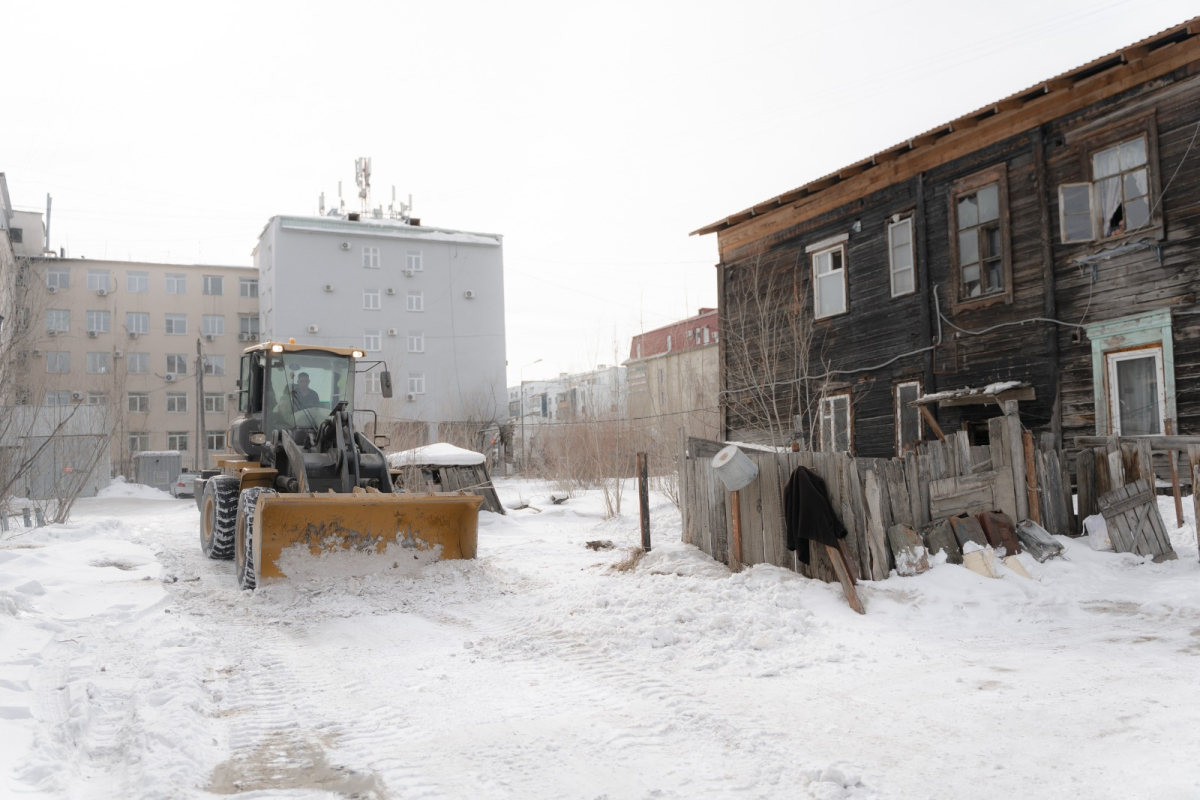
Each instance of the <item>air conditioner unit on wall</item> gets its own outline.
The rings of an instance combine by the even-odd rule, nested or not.
[[[119,350],[115,350],[113,354],[113,359],[121,359],[124,355],[123,351]]]
[[[249,334],[245,333],[239,333],[238,337],[238,341],[243,342],[248,341]]]
[[[392,296],[396,294],[396,290],[393,288],[388,288],[384,291],[388,296]]]
[[[386,333],[390,336],[397,336],[398,334],[398,329],[396,328],[389,328]]]
[[[134,340],[135,340],[139,337],[139,333],[137,332],[129,332],[128,334],[128,338]]]
[[[315,325],[308,325],[307,329],[309,333],[317,333],[319,330],[319,326]]]
[[[415,401],[417,397],[418,396],[414,393],[408,393],[406,397],[408,401]]]
[[[34,357],[38,357],[42,356],[43,352],[40,348],[36,348],[31,351],[31,352]]]
[[[343,241],[340,245],[342,250],[347,251],[351,249],[351,244],[347,241]]]
[[[248,334],[248,340],[252,342],[256,342],[260,339],[258,334],[250,333],[252,334]]]
[[[172,373],[167,373],[163,378],[168,382],[174,382],[176,379],[176,375]]]
[[[49,286],[48,285],[47,290],[50,294],[54,294],[58,292],[58,287],[56,286]]]
[[[89,330],[87,333],[90,339],[91,338],[97,338],[99,332],[94,330]]]
[[[325,292],[333,292],[335,288],[333,284],[325,284],[323,288]]]
[[[78,401],[83,399],[84,395],[81,391],[73,391],[71,394],[72,400]]]
[[[413,269],[405,269],[404,273],[406,277],[414,277],[415,275],[415,270]]]
[[[475,299],[475,292],[471,290],[465,290],[464,293],[464,298],[469,299]]]
[[[48,329],[46,332],[48,336],[53,337],[57,336],[59,333],[59,331],[55,329]]]
[[[211,334],[205,334],[205,337],[206,341],[211,342],[215,341],[215,335]]]
[[[96,292],[97,295],[101,297],[107,296],[109,290],[105,289],[98,289]]]

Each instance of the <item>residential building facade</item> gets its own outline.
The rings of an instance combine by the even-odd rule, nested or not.
[[[24,403],[66,407],[81,404],[102,408],[112,434],[112,459],[117,471],[130,475],[133,453],[149,450],[180,450],[186,467],[212,466],[203,453],[226,452],[228,424],[237,416],[238,366],[241,351],[258,336],[258,274],[251,268],[209,265],[182,265],[67,258],[30,258],[27,315],[36,337],[24,351],[28,367],[22,392]]]
[[[477,447],[478,432],[502,421],[507,414],[502,236],[427,227],[397,219],[351,214],[318,217],[276,216],[263,229],[253,255],[261,284],[262,337],[362,349],[382,365],[362,364],[356,387],[356,407],[377,414],[379,432],[391,436],[393,447],[408,447],[444,440]],[[380,375],[385,366],[391,372],[394,394],[390,400],[382,397]],[[377,418],[367,414],[358,419],[370,426]]]
[[[549,427],[565,424],[625,420],[628,413],[627,370],[621,366],[601,364],[592,370],[576,373],[562,373],[555,379],[526,381],[519,385],[508,388],[508,414],[514,440],[512,455],[517,458],[528,449],[537,450],[539,435]]]
[[[628,376],[628,403],[630,419],[656,432],[656,440],[683,435],[716,440],[721,434],[718,410],[719,338],[718,309],[702,307],[695,316],[634,336],[631,345],[629,360],[625,362]]]
[[[817,447],[876,457],[893,456],[932,434],[913,401],[947,390],[1007,387],[1025,425],[1070,445],[1076,435],[1200,434],[1200,319],[1194,308],[1200,281],[1196,188],[1200,181],[1200,19],[1195,19],[1037,85],[697,231],[718,234],[723,434],[744,439],[798,438]],[[945,430],[967,430],[975,443],[987,442],[987,419],[1000,412],[996,405],[960,405],[957,401],[931,405],[935,423]]]

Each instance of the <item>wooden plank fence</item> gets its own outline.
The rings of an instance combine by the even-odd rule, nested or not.
[[[838,580],[824,547],[810,548],[810,565],[801,564],[786,547],[783,490],[793,471],[803,465],[825,480],[833,507],[848,532],[847,547],[861,578],[884,580],[896,566],[888,535],[895,525],[926,534],[938,523],[961,513],[1000,510],[1017,522],[1030,517],[1055,535],[1080,536],[1084,517],[1100,512],[1102,496],[1144,478],[1148,487],[1155,476],[1149,443],[1108,439],[1103,446],[1078,451],[1074,480],[1069,459],[1050,436],[1029,437],[1014,412],[989,420],[989,445],[971,445],[966,431],[948,434],[945,441],[922,442],[918,451],[895,459],[854,458],[845,453],[768,451],[744,447],[745,454],[759,466],[759,478],[741,492],[742,567],[768,563],[828,582]],[[710,466],[713,456],[726,444],[693,438],[686,441],[680,472],[684,538],[721,562],[729,564],[730,497]],[[1185,476],[1200,475],[1200,446],[1190,449]],[[1078,514],[1072,498],[1078,485]]]

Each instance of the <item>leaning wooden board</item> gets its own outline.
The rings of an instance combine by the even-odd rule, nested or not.
[[[1099,507],[1107,525],[1111,542],[1116,552],[1129,552],[1139,555],[1150,555],[1156,563],[1177,558],[1157,506],[1157,500],[1149,479],[1141,477],[1138,481],[1102,495],[1099,500]]]

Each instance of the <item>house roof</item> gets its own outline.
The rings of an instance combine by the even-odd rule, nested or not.
[[[693,236],[724,231],[760,216],[788,207],[810,211],[801,215],[806,219],[961,156],[965,149],[954,144],[969,140],[971,151],[1049,121],[1124,90],[1139,83],[1170,72],[1191,61],[1200,60],[1200,16],[1166,30],[924,132],[862,160],[692,232]]]
[[[634,336],[631,343],[630,360],[644,359],[667,353],[693,349],[706,346],[704,342],[688,336],[687,333],[698,328],[709,328],[715,333],[717,329],[718,310],[713,308],[701,308],[698,314],[683,320]],[[667,336],[671,336],[671,348],[667,347]],[[643,348],[639,357],[638,350],[639,343]]]

